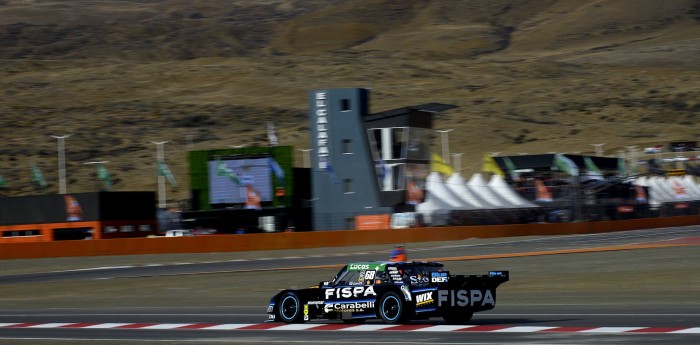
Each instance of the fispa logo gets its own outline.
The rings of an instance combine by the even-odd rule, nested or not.
[[[431,275],[431,282],[436,283],[441,283],[448,282],[449,276],[450,275],[446,272],[432,272]]]
[[[373,310],[375,303],[370,301],[371,302],[362,302],[340,303],[336,303],[326,304],[324,307],[324,313],[335,312],[362,312],[368,310]]]
[[[424,293],[417,295],[416,296],[416,306],[419,306],[429,304],[433,302],[434,302],[433,295],[434,290],[429,292]]]
[[[495,301],[491,291],[487,290],[483,293],[479,290],[438,290],[438,306],[457,306],[461,307],[470,306],[487,306],[485,305],[495,306]]]
[[[358,286],[354,287],[330,288],[325,290],[325,299],[327,300],[331,298],[353,298],[371,296],[376,296],[373,286]]]

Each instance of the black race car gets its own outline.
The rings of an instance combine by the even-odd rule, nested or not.
[[[496,302],[496,287],[508,280],[509,271],[492,271],[485,275],[451,275],[444,268],[443,264],[436,262],[360,262],[346,265],[338,273],[333,280],[322,282],[317,286],[301,289],[289,289],[281,291],[271,299],[267,310],[269,322],[301,323],[316,319],[339,319],[348,323],[361,323],[368,319],[378,318],[389,324],[405,323],[411,320],[440,316],[449,324],[464,324],[470,320],[474,312],[494,309]]]

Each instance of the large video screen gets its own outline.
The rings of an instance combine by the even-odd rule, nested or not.
[[[246,193],[248,193],[251,187],[256,191],[262,202],[267,202],[272,201],[273,196],[272,185],[272,176],[270,157],[262,158],[251,158],[210,160],[208,163],[210,204],[236,204],[245,203],[247,198]]]

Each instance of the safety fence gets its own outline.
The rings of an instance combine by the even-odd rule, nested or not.
[[[228,252],[294,249],[420,242],[464,240],[470,238],[486,238],[543,235],[583,234],[666,227],[696,225],[700,224],[700,215],[671,217],[638,219],[612,221],[535,224],[520,224],[477,226],[468,226],[373,230],[353,230],[269,233],[229,235],[212,235],[185,237],[126,238],[120,239],[60,241],[21,243],[0,243],[0,259],[14,259],[89,256],[183,253]]]

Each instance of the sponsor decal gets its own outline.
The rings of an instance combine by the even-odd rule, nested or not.
[[[303,314],[303,319],[304,321],[308,321],[309,319],[309,311],[308,304],[306,304],[304,305]]]
[[[375,271],[379,270],[383,270],[384,264],[368,263],[356,263],[352,264],[349,264],[347,269],[350,270],[361,270],[365,271],[370,270]]]
[[[308,305],[323,305],[324,303],[324,301],[310,301],[309,300]]]
[[[406,301],[412,301],[412,296],[409,288],[407,285],[403,285],[399,287],[401,288],[400,289],[403,294]]]
[[[429,283],[430,281],[430,279],[426,276],[420,274],[416,276],[410,276],[409,279],[411,284],[422,284]]]
[[[274,321],[276,317],[275,318],[275,314],[269,314],[268,316],[268,320],[273,321]]]
[[[364,278],[368,280],[373,280],[376,275],[376,271],[366,271],[364,275]]]
[[[433,295],[434,291],[430,291],[428,292],[427,292],[416,295],[415,300],[416,298],[416,306],[420,306],[432,303],[434,302]]]
[[[486,289],[484,293],[479,290],[438,290],[438,306],[450,306],[452,307],[457,306],[461,307],[472,306],[495,306],[495,301],[491,291]]]
[[[337,312],[361,312],[367,310],[373,310],[375,303],[372,301],[360,301],[356,302],[334,303],[325,304],[324,308],[324,313]]]
[[[352,298],[372,296],[376,296],[373,286],[356,286],[354,287],[348,287],[330,288],[325,290],[325,299],[327,300],[331,298]]]
[[[448,272],[432,272],[431,275],[431,282],[436,283],[441,283],[448,282],[449,276]]]
[[[267,308],[267,313],[273,313],[274,309],[274,305],[269,305]]]

